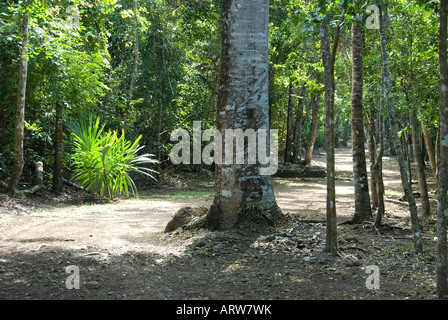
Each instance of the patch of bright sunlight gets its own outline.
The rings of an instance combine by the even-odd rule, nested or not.
[[[214,192],[210,191],[178,191],[180,192],[176,192],[167,194],[158,194],[152,195],[148,198],[153,199],[161,198],[164,199],[186,199],[203,198],[210,197],[214,196]]]
[[[30,213],[30,216],[38,217],[53,218],[66,218],[83,217],[92,215],[103,214],[109,214],[113,212],[113,205],[107,204],[109,205],[86,205],[88,204],[80,206],[74,206],[59,208],[54,208],[50,209],[46,208],[37,210]]]

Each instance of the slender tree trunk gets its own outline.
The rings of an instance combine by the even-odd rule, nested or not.
[[[268,100],[269,65],[268,37],[269,33],[269,0],[222,0],[221,31],[221,50],[220,81],[217,110],[217,129],[224,135],[226,129],[256,130],[263,129],[269,131]],[[276,202],[272,186],[271,176],[259,174],[262,167],[259,163],[255,164],[237,164],[234,157],[233,163],[215,163],[215,197],[205,222],[206,227],[213,230],[220,229],[229,229],[241,227],[264,228],[274,225],[283,220],[283,216]]]
[[[350,129],[350,121],[349,119],[345,119],[344,122],[344,131],[343,135],[342,144],[343,147],[347,147],[348,137]]]
[[[374,167],[377,161],[377,156],[376,143],[375,134],[373,130],[374,124],[370,122],[369,136],[368,141],[368,145],[370,164],[370,171],[371,177],[370,186],[371,198],[372,208],[378,208],[378,200],[379,202],[378,195],[377,184],[378,184],[376,172],[375,173]]]
[[[424,140],[424,141],[430,162],[433,175],[435,179],[436,184],[436,188],[438,188],[437,169],[436,159],[434,145],[432,141],[430,132],[429,131],[425,126],[423,121],[422,119],[421,124],[422,133]]]
[[[156,146],[157,150],[156,155],[160,160],[161,154],[161,142],[162,124],[163,120],[162,117],[164,108],[163,93],[163,82],[162,74],[160,70],[159,61],[162,66],[164,62],[163,59],[159,59],[159,56],[157,50],[157,41],[158,23],[154,17],[150,3],[149,9],[151,20],[152,33],[153,37],[152,50],[155,71],[156,77],[158,103],[157,118],[157,127],[155,135]]]
[[[422,158],[420,154],[421,147],[419,141],[419,133],[418,128],[419,128],[417,116],[417,108],[413,107],[411,111],[411,134],[413,149],[414,159],[416,163],[417,174],[420,193],[422,206],[422,212],[425,216],[430,214],[430,206],[428,192],[426,177],[424,170],[424,166]]]
[[[327,190],[326,213],[326,241],[325,250],[335,257],[337,254],[337,227],[336,204],[335,181],[335,138],[334,129],[335,125],[334,118],[334,70],[330,44],[328,28],[329,20],[327,14],[320,24],[320,35],[322,58],[324,68],[325,98],[326,120],[326,130],[327,176]]]
[[[130,82],[128,97],[128,102],[130,108],[132,105],[133,94],[138,68],[139,45],[138,36],[138,0],[133,0],[134,25],[134,52],[133,50],[134,56],[134,62],[133,71]],[[124,119],[124,123],[123,130],[126,131],[127,127],[128,120],[127,113],[126,109],[122,111]]]
[[[352,29],[352,87],[351,110],[353,163],[353,167],[355,194],[355,212],[351,222],[356,223],[362,223],[372,217],[366,165],[365,148],[364,142],[365,140],[363,120],[363,49],[364,42],[363,27],[363,22],[362,18],[357,18],[354,23]]]
[[[303,118],[303,109],[305,97],[306,88],[302,86],[302,90],[299,94],[299,101],[297,109],[296,120],[294,127],[294,137],[293,156],[293,161],[294,163],[298,163],[302,158],[302,148]]]
[[[448,181],[448,75],[447,46],[447,27],[448,5],[448,0],[440,0],[440,19],[439,42],[439,58],[441,86],[440,125],[440,139],[439,178],[438,195],[437,216],[438,238],[437,253],[438,257],[437,264],[437,294],[440,299],[448,299],[448,287],[447,274],[448,270],[447,257],[447,230],[446,226],[447,222],[447,203]]]
[[[14,195],[16,191],[16,187],[22,174],[24,164],[23,151],[24,129],[25,103],[27,79],[28,57],[28,28],[29,20],[28,1],[24,3],[24,10],[22,20],[22,34],[23,36],[20,54],[20,60],[19,81],[16,110],[15,115],[15,154],[13,171],[10,178],[7,190],[10,195]]]
[[[401,178],[404,191],[409,205],[414,238],[414,248],[417,253],[423,252],[423,249],[421,235],[421,229],[418,218],[418,213],[415,199],[413,195],[411,186],[409,183],[402,147],[398,133],[393,104],[390,83],[389,60],[387,50],[387,43],[385,25],[382,11],[384,10],[380,7],[380,33],[382,53],[382,59],[383,77],[387,108],[392,136],[400,170]]]
[[[286,144],[284,158],[284,162],[293,162],[293,149],[294,127],[294,85],[291,81],[289,84],[289,93],[288,106],[287,127],[287,131]]]
[[[312,116],[310,130],[309,142],[308,143],[305,154],[305,159],[306,163],[310,164],[312,159],[313,152],[316,138],[317,136],[318,120],[319,106],[318,99],[318,95],[314,93],[311,99],[312,112]]]
[[[380,109],[378,113],[378,132],[379,148],[375,163],[373,167],[374,172],[376,177],[378,197],[378,203],[377,214],[375,220],[374,227],[378,227],[381,226],[383,216],[385,211],[384,194],[384,187],[382,171],[382,161],[384,153],[385,144],[384,143],[384,122],[383,118],[384,110],[384,85],[382,84],[381,88]]]
[[[57,101],[56,106],[55,131],[54,146],[55,153],[54,162],[54,167],[53,184],[52,188],[55,193],[61,193],[63,190],[63,129],[63,125],[62,121],[63,117],[63,104]]]
[[[133,97],[133,92],[138,70],[139,47],[138,28],[138,0],[133,0],[134,20],[134,39],[135,37],[134,46],[134,62],[133,71],[130,84],[129,91],[129,101],[131,101]]]
[[[405,151],[405,157],[408,165],[409,183],[412,187],[412,168],[411,164],[412,160],[412,143],[409,141],[412,140],[408,137],[410,136],[409,132],[405,132],[403,135],[403,145],[406,146]]]
[[[302,159],[302,144],[303,122],[303,115],[304,101],[305,87],[302,87],[302,90],[300,94],[299,92],[299,96],[298,107],[296,117],[294,128],[294,133],[293,154],[293,163],[298,163],[298,161]]]

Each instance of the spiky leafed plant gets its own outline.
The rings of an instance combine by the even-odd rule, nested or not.
[[[93,120],[91,117],[89,121],[70,122],[68,126],[71,130],[73,134],[74,153],[72,157],[75,175],[75,179],[79,181],[83,187],[87,189],[90,193],[97,193],[110,199],[114,198],[118,194],[125,192],[128,197],[130,191],[138,197],[138,190],[129,173],[135,172],[143,174],[152,179],[156,179],[152,174],[157,172],[143,165],[154,164],[158,162],[157,160],[150,158],[154,155],[148,154],[138,155],[138,152],[144,147],[137,145],[142,136],[139,136],[133,143],[125,138],[124,132],[119,136],[117,131],[104,131],[104,125],[100,126],[100,119]]]

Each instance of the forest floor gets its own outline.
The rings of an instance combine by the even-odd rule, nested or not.
[[[283,300],[322,299],[341,300],[362,299],[366,300],[387,299],[435,299],[436,247],[434,218],[420,219],[423,226],[424,254],[414,254],[408,206],[386,201],[386,215],[383,220],[385,226],[374,230],[371,223],[360,225],[341,224],[338,228],[338,257],[332,257],[323,252],[325,241],[325,216],[326,178],[274,178],[277,201],[283,212],[289,215],[293,224],[287,227],[258,232],[247,230],[212,232],[208,230],[164,232],[165,226],[176,211],[185,206],[210,206],[213,198],[213,178],[203,173],[179,173],[166,176],[157,187],[141,192],[140,199],[123,199],[112,202],[103,202],[69,191],[58,197],[42,191],[39,195],[0,199],[0,299],[214,299],[272,299]],[[339,223],[351,219],[354,210],[351,149],[338,149],[336,155],[337,214]],[[402,193],[398,168],[394,158],[385,157],[384,167],[386,197],[397,200]],[[68,266],[78,266],[80,273],[80,289],[68,290],[66,280],[72,275],[65,271]],[[377,265],[380,273],[379,288],[369,290],[367,266]],[[316,164],[324,165],[325,153],[317,151],[315,157]],[[433,213],[435,217],[435,199],[432,193]]]

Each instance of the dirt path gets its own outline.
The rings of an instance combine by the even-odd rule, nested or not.
[[[299,216],[303,219],[325,219],[326,207],[326,178],[298,178],[296,179],[276,179],[276,198],[283,211]],[[344,149],[337,149],[335,154],[336,184],[336,205],[338,218],[339,222],[348,220],[353,216],[354,208],[354,188],[352,176],[353,172],[353,162],[351,154],[351,149],[346,148]],[[391,193],[396,194],[401,192],[401,181],[398,171],[398,167],[394,158],[389,157],[385,157],[383,171],[385,183],[385,189]],[[317,164],[325,167],[326,155],[322,152],[318,152],[313,159]],[[369,175],[371,168],[367,168]],[[392,207],[396,211],[400,208]]]
[[[58,245],[62,243],[68,248],[83,245],[97,245],[126,250],[135,250],[145,245],[146,241],[141,241],[145,236],[162,232],[173,214],[183,206],[211,206],[213,196],[191,199],[167,198],[154,198],[153,195],[158,191],[153,191],[143,196],[140,200],[125,200],[112,204],[80,205],[62,205],[51,208],[34,210],[30,208],[25,208],[28,212],[15,215],[7,214],[1,215],[0,226],[0,250],[12,250],[31,249],[42,244],[49,245]],[[295,178],[287,179],[275,178],[274,182],[277,202],[283,212],[298,216],[302,219],[324,219],[326,203],[326,178]],[[341,221],[349,219],[353,212],[353,183],[351,178],[352,162],[349,148],[336,151],[336,170],[338,175],[336,186],[338,217]],[[317,163],[324,166],[325,155],[319,152],[314,158]],[[399,182],[388,178],[388,185]],[[396,175],[395,170],[388,170],[389,174]]]
[[[155,197],[160,189],[146,194],[139,200],[124,200],[110,204],[59,205],[34,207],[32,199],[28,205],[9,201],[0,202],[0,299],[243,299],[299,299],[418,298],[434,290],[430,275],[424,288],[413,295],[408,287],[400,292],[395,277],[382,295],[368,290],[358,277],[362,275],[362,267],[377,254],[381,256],[378,261],[384,260],[383,251],[367,256],[368,245],[381,248],[370,239],[370,230],[341,227],[341,236],[345,244],[362,245],[356,255],[346,254],[340,259],[333,260],[321,254],[324,242],[325,225],[298,223],[294,228],[286,230],[272,230],[265,235],[242,232],[212,233],[205,231],[164,234],[163,230],[174,212],[184,206],[211,206],[213,188],[203,188],[205,197],[185,199],[176,197]],[[278,203],[284,212],[300,219],[325,219],[325,179],[297,178],[293,179],[275,179],[275,190]],[[349,219],[353,212],[353,184],[350,178],[352,161],[349,148],[336,152],[337,184],[337,208],[340,221]],[[64,269],[70,265],[77,265],[82,272],[81,290],[69,290],[64,283],[68,276]],[[386,159],[387,188],[392,190],[400,185],[393,159]],[[399,223],[408,215],[404,206],[387,206]],[[399,245],[408,252],[412,243],[404,236]],[[325,159],[324,154],[317,154],[315,158],[318,162]],[[400,286],[407,274],[401,274]],[[398,244],[390,242],[391,250]],[[389,241],[386,237],[374,241]],[[212,289],[209,281],[216,281]],[[409,258],[410,263],[415,264],[414,258]],[[393,235],[397,230],[389,230]]]

